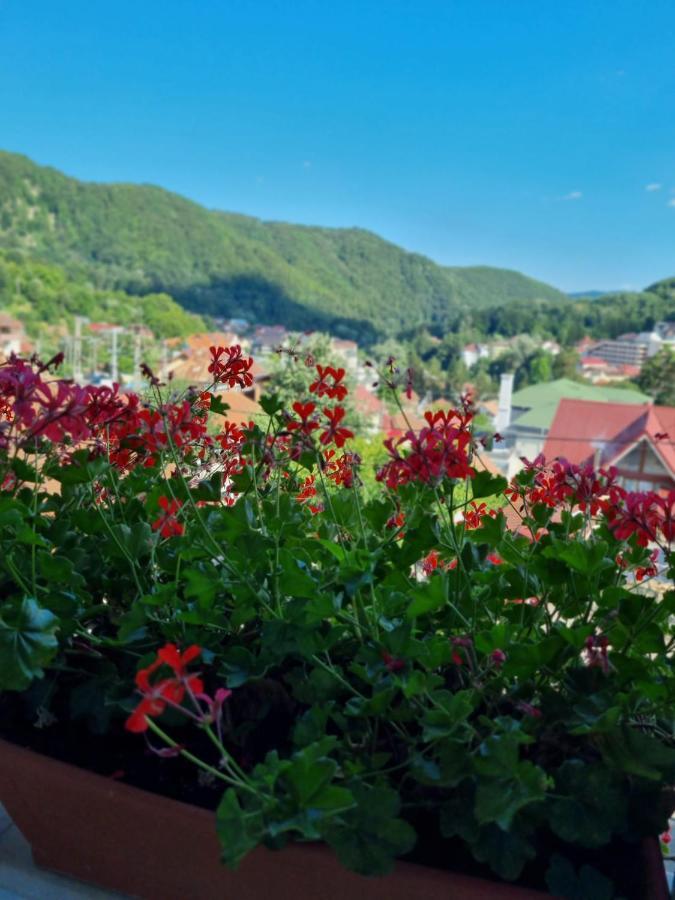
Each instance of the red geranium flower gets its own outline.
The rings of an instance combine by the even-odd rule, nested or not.
[[[330,408],[324,408],[324,413],[329,422],[327,427],[320,436],[320,440],[322,444],[326,445],[332,442],[339,448],[343,447],[346,440],[354,436],[352,431],[340,425],[345,415],[345,409],[338,406],[331,410]]]
[[[210,346],[211,359],[208,370],[212,375],[215,382],[226,383],[231,388],[238,386],[242,388],[250,387],[253,383],[253,376],[250,371],[253,365],[253,358],[243,358],[241,345],[234,345],[229,348]]]
[[[184,526],[175,518],[175,514],[179,511],[182,506],[181,501],[174,499],[170,500],[165,496],[160,496],[158,503],[164,513],[152,523],[152,530],[159,531],[162,537],[167,538],[174,536],[181,536],[184,532]]]
[[[297,401],[292,404],[293,411],[298,415],[300,421],[292,420],[288,422],[287,429],[292,432],[298,430],[303,434],[308,436],[319,427],[318,420],[310,418],[316,409],[316,405],[312,402],[304,403]]]
[[[394,673],[402,670],[405,666],[405,661],[394,657],[386,651],[382,651],[382,658],[385,666],[390,672]]]
[[[345,368],[340,368],[336,369],[331,366],[324,367],[317,364],[316,369],[319,377],[309,386],[310,393],[316,393],[317,397],[327,396],[332,399],[336,399],[341,402],[347,395],[348,391],[346,386],[342,382],[345,375]]]
[[[133,732],[145,732],[148,728],[147,718],[157,717],[163,713],[167,706],[179,707],[187,691],[194,695],[203,694],[204,688],[201,677],[187,674],[187,665],[201,654],[201,648],[195,645],[190,646],[182,654],[174,644],[168,643],[158,651],[156,659],[148,666],[138,672],[135,679],[137,688],[144,697],[134,711],[128,718],[125,724],[126,729]],[[174,677],[152,682],[152,676],[163,664],[172,669]]]

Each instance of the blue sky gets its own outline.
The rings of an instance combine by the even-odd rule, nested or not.
[[[62,0],[0,0],[0,145],[84,179],[157,183],[215,208],[304,223],[369,228],[395,242],[447,264],[490,264],[515,268],[567,289],[638,287],[675,273],[675,4],[670,0],[403,0],[134,0]]]

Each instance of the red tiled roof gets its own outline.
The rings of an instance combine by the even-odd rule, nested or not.
[[[251,420],[255,421],[259,418],[265,415],[260,404],[239,391],[226,391],[218,392],[217,397],[229,406],[226,416],[227,420],[240,424],[247,424]]]
[[[411,428],[416,431],[428,424],[425,419],[414,413],[407,412],[405,416],[398,412],[393,414],[385,413],[382,420],[382,431],[389,437],[399,437],[408,432]]]
[[[639,366],[626,363],[622,363],[617,365],[617,369],[623,374],[630,377],[634,377],[639,375],[641,371],[641,367]]]
[[[376,393],[369,391],[363,384],[358,384],[354,390],[353,395],[354,405],[359,412],[365,415],[375,415],[384,411],[384,405]]]
[[[11,330],[15,332],[23,332],[24,328],[22,322],[13,317],[9,314],[4,312],[0,312],[0,327]]]
[[[675,407],[609,403],[571,399],[562,399],[559,404],[546,441],[543,452],[547,459],[562,457],[575,464],[593,460],[597,451],[601,451],[600,462],[604,466],[610,465],[630,447],[645,436],[666,467],[675,479]],[[657,435],[668,435],[668,438],[657,439]]]

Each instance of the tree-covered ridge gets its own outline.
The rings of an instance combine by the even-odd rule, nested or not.
[[[99,286],[134,292],[167,291],[189,309],[210,314],[247,316],[256,320],[282,322],[292,328],[323,328],[364,341],[426,322],[442,328],[457,311],[514,302],[553,301],[568,302],[564,293],[513,271],[485,267],[445,268],[422,256],[408,252],[362,229],[334,229],[265,222],[249,217],[211,211],[156,186],[84,183],[14,154],[0,152],[0,246],[22,249],[41,259],[71,268],[83,266]]]
[[[526,333],[538,337],[555,339],[564,345],[571,345],[586,336],[611,339],[628,332],[650,331],[658,321],[675,321],[675,278],[653,284],[643,292],[623,292],[604,295],[596,299],[569,299],[565,304],[554,304],[538,301],[515,301],[507,305],[498,305],[458,312],[447,321],[447,331],[462,335],[468,340],[478,340],[493,337],[512,337]]]
[[[183,336],[204,329],[202,318],[186,311],[165,293],[131,295],[119,290],[95,288],[84,276],[65,272],[62,268],[25,258],[18,251],[0,251],[0,311],[10,313],[22,321],[29,333],[37,336],[46,325],[71,324],[75,315],[87,316],[90,320],[123,325],[141,324],[147,326],[159,337]]]

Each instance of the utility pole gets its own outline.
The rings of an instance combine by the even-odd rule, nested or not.
[[[83,380],[82,359],[82,326],[83,322],[88,321],[84,317],[75,316],[75,332],[73,342],[73,354],[72,363],[73,379],[80,384]]]
[[[133,371],[134,383],[138,382],[140,378],[141,354],[142,345],[141,326],[136,326],[134,330],[133,359]]]
[[[161,364],[160,365],[160,379],[164,380],[167,378],[168,362],[168,351],[166,343],[166,340],[162,340]]]
[[[99,342],[98,337],[92,336],[90,340],[90,371],[93,375],[97,372],[98,368],[98,350]]]
[[[111,330],[111,379],[113,383],[117,383],[119,378],[118,363],[118,334],[123,332],[123,329],[119,327],[113,327]]]

